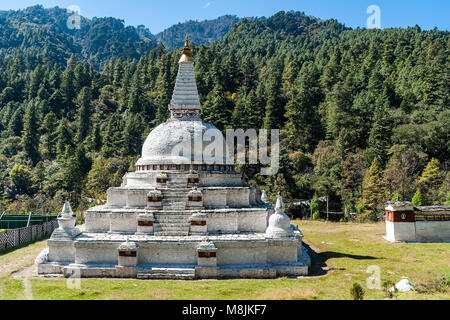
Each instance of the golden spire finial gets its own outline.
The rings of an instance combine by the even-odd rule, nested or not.
[[[186,33],[185,43],[182,53],[187,55],[190,56],[192,55],[192,51],[189,46],[189,39],[187,34]]]

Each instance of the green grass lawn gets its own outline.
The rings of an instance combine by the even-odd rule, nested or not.
[[[406,276],[417,288],[443,277],[450,279],[450,243],[418,244],[394,244],[386,242],[382,237],[384,233],[384,223],[372,224],[330,223],[311,221],[297,221],[298,225],[311,245],[320,250],[319,257],[323,263],[322,268],[327,275],[292,279],[283,278],[262,280],[252,279],[181,281],[157,280],[87,279],[81,279],[81,289],[70,289],[65,279],[31,279],[31,288],[33,299],[197,299],[350,299],[350,288],[356,281],[366,290],[365,299],[382,299],[386,297],[384,290],[370,289],[366,288],[366,279],[371,275],[365,271],[370,266],[379,266],[381,273],[381,281],[397,282]],[[0,255],[0,299],[24,299],[24,286],[23,281],[11,278],[11,273],[32,264],[40,250],[46,246],[44,241]],[[413,292],[397,294],[399,299],[450,299],[450,293],[447,286],[438,290],[428,288],[425,293]]]

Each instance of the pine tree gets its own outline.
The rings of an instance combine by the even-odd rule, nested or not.
[[[412,203],[416,206],[421,206],[425,205],[425,200],[423,195],[420,189],[418,189],[414,195],[414,197],[412,199]]]
[[[378,105],[375,111],[373,123],[372,128],[370,132],[368,143],[369,147],[367,151],[369,164],[374,160],[372,159],[377,159],[377,160],[383,168],[388,158],[388,149],[391,145],[390,137],[392,132],[391,126],[387,112],[385,106]]]
[[[90,117],[92,112],[91,109],[91,101],[92,97],[90,88],[84,87],[78,96],[77,103],[78,107],[79,107],[77,119],[77,130],[75,139],[77,143],[82,143],[87,136],[89,131],[90,125]]]
[[[57,156],[63,156],[65,152],[67,147],[72,147],[73,143],[72,139],[73,135],[72,131],[66,118],[64,118],[59,121],[59,124],[56,132],[57,138],[56,148]]]
[[[439,189],[442,183],[444,178],[444,174],[440,168],[440,163],[438,159],[432,158],[426,166],[418,180],[418,186],[421,192],[424,194],[425,204],[439,204]]]
[[[50,111],[45,117],[42,123],[41,128],[41,134],[42,132],[41,141],[41,155],[44,160],[53,160],[56,156],[56,147],[58,138],[57,133],[58,122],[55,114]]]
[[[23,128],[23,124],[22,120],[23,116],[23,108],[19,106],[13,114],[9,122],[8,127],[8,135],[9,137],[16,136],[21,136],[21,135]]]
[[[95,123],[92,132],[89,138],[89,150],[92,151],[96,152],[100,151],[100,150],[102,146],[102,139],[100,131],[100,127],[98,123],[96,121]]]
[[[50,108],[51,112],[55,113],[57,115],[62,115],[63,112],[64,98],[62,94],[60,89],[56,89],[58,90],[55,90],[48,100],[48,104]]]
[[[37,111],[36,104],[33,100],[32,102],[30,102],[25,114],[24,119],[24,128],[22,134],[22,142],[24,153],[24,157],[30,159],[35,166],[38,162],[40,157],[38,149],[39,149],[39,139],[40,141],[39,132],[38,116]]]
[[[128,111],[133,114],[136,114],[142,111],[142,97],[143,91],[141,85],[139,70],[136,70],[136,71],[131,81],[131,86],[128,103]]]
[[[319,85],[319,74],[317,68],[311,63],[305,63],[296,82],[295,89],[291,99],[286,106],[287,111],[285,116],[288,120],[286,126],[288,141],[291,148],[296,150],[301,149],[305,151],[312,151],[318,142],[323,136],[320,120],[316,110],[322,97]]]
[[[29,100],[33,99],[37,96],[40,86],[43,81],[44,77],[44,73],[43,69],[41,65],[38,65],[32,73],[31,75],[30,84],[29,82],[28,98]]]
[[[269,65],[268,72],[267,101],[266,109],[266,113],[264,121],[264,128],[269,130],[272,129],[282,128],[285,120],[284,116],[285,112],[284,107],[285,102],[282,93],[282,74],[283,66],[282,62],[275,58]]]
[[[329,61],[325,67],[321,78],[321,82],[323,86],[326,91],[331,91],[334,85],[338,82],[339,78],[339,74],[341,69],[341,52],[339,48],[335,48],[333,52]]]
[[[108,161],[104,158],[100,156],[94,161],[91,169],[88,174],[88,177],[86,186],[89,193],[94,197],[100,195],[105,194],[107,190],[111,186],[110,182],[112,177],[108,169]]]
[[[113,115],[109,120],[106,129],[105,133],[102,139],[103,141],[102,151],[102,155],[107,158],[112,157],[117,157],[120,155],[120,151],[123,145],[122,143],[123,139],[122,133],[123,129],[122,121],[117,115]]]
[[[246,128],[248,124],[248,119],[249,115],[247,113],[248,109],[245,108],[245,102],[243,101],[239,101],[236,105],[234,109],[232,114],[232,118],[233,128],[239,128],[246,129]]]
[[[63,171],[64,179],[66,190],[73,193],[76,197],[80,197],[82,189],[86,182],[87,175],[91,169],[92,162],[91,159],[86,156],[86,152],[83,145],[79,144],[75,150],[70,146],[67,147],[64,157],[64,167]]]
[[[241,72],[243,76],[242,85],[244,87],[248,90],[256,89],[257,83],[257,70],[253,61],[250,57],[246,56],[240,65],[241,69],[240,72]],[[247,95],[250,92],[246,92]]]
[[[230,118],[230,113],[228,107],[228,103],[224,97],[224,93],[223,88],[219,85],[217,85],[212,92],[208,95],[207,99],[203,105],[204,119],[205,122],[213,123],[219,130],[224,130],[229,118]]]
[[[142,118],[138,115],[129,115],[129,116],[126,122],[125,128],[123,134],[123,141],[121,151],[122,156],[132,156],[140,154],[140,150],[138,149],[142,147],[141,135],[142,137]]]
[[[383,184],[382,171],[381,167],[376,159],[374,159],[364,178],[362,186],[362,202],[366,209],[365,214],[369,219],[375,220],[378,218],[378,214],[382,211],[382,207],[384,203],[385,199],[385,188]]]
[[[68,61],[66,70],[63,72],[61,84],[61,89],[62,105],[62,109],[65,115],[71,117],[72,111],[74,106],[73,102],[76,97],[76,92],[75,90],[76,86],[76,82],[74,70],[77,63],[75,55],[72,55]]]
[[[448,206],[450,206],[450,191],[447,193],[445,205]]]
[[[155,121],[155,126],[167,120],[170,114],[168,107],[173,89],[171,85],[170,60],[168,55],[162,55],[160,62],[160,68],[157,80],[157,90],[158,96],[156,101],[157,109]]]
[[[247,128],[252,128],[257,130],[262,128],[263,124],[262,119],[263,121],[265,110],[264,102],[260,97],[259,99],[255,90],[251,90],[244,101],[245,113],[248,117],[244,120],[246,124]]]
[[[357,144],[357,141],[360,140],[355,130],[355,116],[352,109],[353,99],[353,92],[349,80],[344,82],[339,82],[334,86],[332,91],[327,96],[328,111],[327,118],[327,139],[336,139],[341,150],[341,154],[343,158],[347,153],[352,151]]]

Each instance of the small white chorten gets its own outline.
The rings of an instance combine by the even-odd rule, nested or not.
[[[285,207],[282,198],[278,196],[275,209],[275,213],[271,215],[269,221],[269,225],[266,231],[266,236],[272,238],[288,237],[294,234],[292,230],[289,217],[284,213]]]
[[[269,200],[267,194],[265,190],[262,190],[261,200],[264,204],[268,204]]]

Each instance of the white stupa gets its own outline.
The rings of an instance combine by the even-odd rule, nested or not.
[[[108,189],[107,204],[90,208],[85,214],[85,224],[73,232],[68,228],[60,238],[56,232],[48,242],[48,258],[38,264],[38,273],[72,275],[75,271],[83,277],[125,277],[147,279],[239,278],[244,277],[270,278],[289,275],[307,275],[310,260],[302,245],[303,236],[300,230],[290,224],[289,219],[283,212],[282,201],[279,197],[276,214],[268,202],[266,194],[262,201],[260,192],[246,183],[241,174],[235,172],[234,167],[226,156],[205,152],[209,142],[203,142],[202,136],[208,129],[216,129],[213,125],[201,122],[202,109],[198,96],[194,72],[194,62],[187,38],[179,63],[179,68],[172,100],[169,106],[172,118],[154,129],[149,135],[144,144],[141,157],[136,164],[136,171],[125,175],[121,187]],[[179,149],[192,151],[179,153]],[[225,139],[221,136],[224,147]]]

